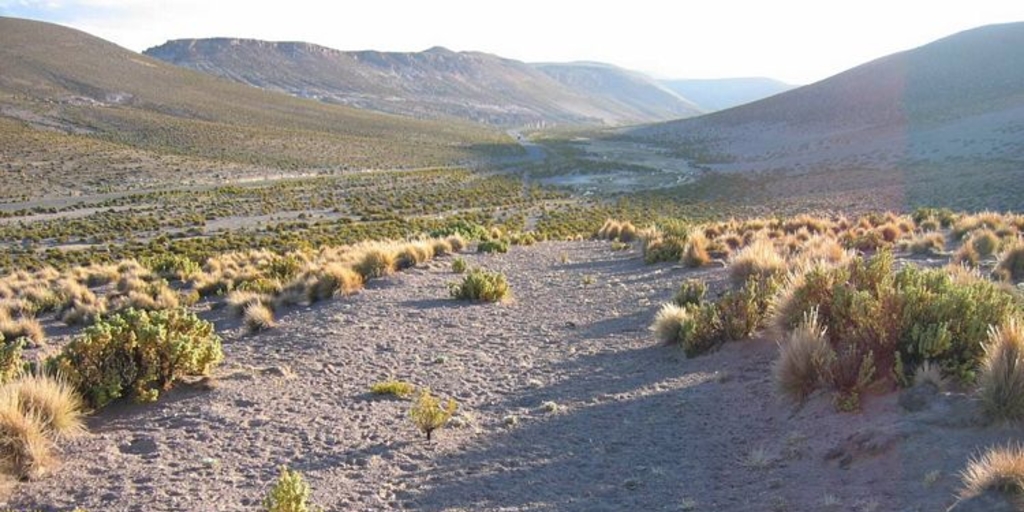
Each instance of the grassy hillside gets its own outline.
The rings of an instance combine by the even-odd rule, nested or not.
[[[454,52],[441,47],[415,53],[365,51],[345,52],[306,43],[215,38],[194,40],[178,40],[147,50],[146,54],[177,65],[210,73],[258,87],[367,109],[426,118],[456,118],[503,126],[566,124],[632,124],[685,117],[698,112],[691,105],[646,78],[610,67],[600,70],[600,84],[590,80],[576,80],[555,68],[544,66],[537,67],[521,62],[478,52]],[[575,72],[594,69],[573,67],[566,70]]]
[[[118,175],[118,169],[132,169],[129,178],[153,182],[179,179],[178,171],[199,179],[212,170],[273,172],[297,170],[428,166],[469,160],[485,152],[517,150],[506,136],[470,124],[429,122],[379,114],[267,92],[173,66],[127,50],[81,32],[51,24],[0,17],[0,69],[0,129],[4,134],[4,195],[13,195],[15,186],[57,182],[74,189],[74,182],[89,183],[94,173]],[[110,186],[124,185],[120,178],[106,180]]]

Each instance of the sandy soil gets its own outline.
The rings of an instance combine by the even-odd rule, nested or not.
[[[646,327],[685,276],[701,276],[721,290],[726,275],[719,267],[692,271],[669,265],[644,266],[635,252],[612,252],[604,242],[543,244],[502,255],[466,255],[469,262],[506,273],[516,298],[505,305],[468,305],[447,299],[446,283],[456,279],[444,259],[371,284],[359,295],[288,312],[274,330],[248,337],[221,310],[207,313],[224,332],[226,360],[214,390],[184,385],[153,405],[118,404],[90,418],[90,434],[68,445],[58,472],[44,480],[20,484],[6,506],[65,511],[76,505],[92,511],[254,511],[283,463],[302,472],[312,487],[314,500],[328,510],[698,510],[763,511],[767,510],[934,511],[950,506],[965,459],[983,446],[1013,437],[1017,430],[979,426],[972,402],[960,395],[922,394],[921,412],[905,413],[894,394],[868,398],[863,414],[837,414],[823,395],[798,410],[776,399],[769,370],[777,348],[771,336],[730,344],[711,354],[688,361],[677,348],[656,345]],[[460,402],[459,423],[425,442],[406,417],[410,402],[369,396],[369,384],[390,377],[407,380]],[[547,400],[558,404],[555,413],[541,408]]]

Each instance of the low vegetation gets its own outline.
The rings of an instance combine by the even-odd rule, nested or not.
[[[511,296],[511,290],[506,278],[502,273],[478,269],[473,269],[466,275],[461,283],[449,283],[450,294],[454,299],[463,300],[489,302],[499,302],[509,300]]]
[[[417,388],[412,384],[407,382],[395,380],[388,380],[375,383],[370,387],[370,392],[375,395],[379,395],[392,396],[400,398],[407,398],[413,395]]]
[[[261,503],[265,512],[315,512],[323,510],[309,503],[311,490],[299,471],[290,470],[286,467],[282,467],[280,476]]]
[[[82,334],[66,346],[60,354],[50,361],[49,365],[67,377],[70,383],[80,391],[91,407],[100,408],[119,398],[129,396],[140,402],[155,401],[162,391],[169,390],[182,376],[207,374],[222,358],[220,338],[215,334],[212,324],[183,309],[152,312],[130,309],[88,327]]]
[[[431,440],[433,432],[444,427],[456,412],[457,404],[454,400],[449,398],[443,405],[438,398],[434,397],[429,389],[423,389],[418,396],[410,410],[410,417],[417,429],[426,436],[427,441]]]
[[[1017,496],[1024,494],[1024,447],[1019,444],[1010,444],[991,448],[969,462],[962,474],[963,486],[961,493],[961,498],[967,498],[989,491],[999,491]]]

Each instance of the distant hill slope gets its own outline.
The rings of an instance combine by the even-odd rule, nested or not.
[[[950,164],[967,173],[981,164],[1024,169],[1024,22],[970,29],[915,49],[880,58],[827,79],[756,102],[697,118],[642,127],[625,133],[627,137],[655,143],[698,164],[721,170],[788,170],[870,168],[895,168],[904,166]]]
[[[88,169],[137,169],[136,174],[154,174],[166,170],[248,166],[263,169],[356,168],[437,165],[470,159],[480,149],[513,142],[506,135],[468,123],[424,121],[381,114],[259,90],[175,66],[127,50],[85,33],[53,24],[0,17],[0,131],[5,136],[0,155],[8,168],[58,178],[36,164],[82,173],[82,184]],[[93,159],[97,153],[120,155],[87,168],[73,165],[75,148],[85,148],[78,156]]]
[[[181,66],[210,73],[258,87],[361,108],[425,118],[457,118],[501,126],[573,124],[623,125],[674,119],[699,113],[693,106],[650,81],[645,81],[620,70],[604,70],[607,86],[598,91],[583,84],[575,87],[530,64],[482,53],[454,52],[440,47],[417,53],[395,53],[368,51],[345,52],[305,43],[215,38],[171,41],[146,51],[147,55]]]
[[[723,110],[755,101],[787,91],[797,87],[771,78],[755,77],[748,78],[658,80],[662,86],[691,101],[696,105],[708,112]]]
[[[648,119],[675,119],[689,117],[703,113],[704,109],[693,102],[686,96],[677,94],[645,75],[606,64],[586,62],[572,63],[538,63],[533,66],[570,89],[594,98],[602,100],[602,104],[611,105],[621,105],[622,111],[633,111]]]

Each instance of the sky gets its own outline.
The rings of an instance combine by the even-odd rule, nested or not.
[[[0,15],[49,21],[77,28],[138,52],[176,38],[231,37],[310,42],[342,50],[420,51],[437,45],[458,51],[481,51],[530,62],[600,61],[645,72],[660,78],[711,78],[765,76],[796,84],[810,83],[887,54],[909,49],[966,29],[987,24],[1024,21],[1024,0],[861,0],[857,1],[757,0],[589,0],[526,0],[498,2],[482,0],[320,0],[0,0]]]

